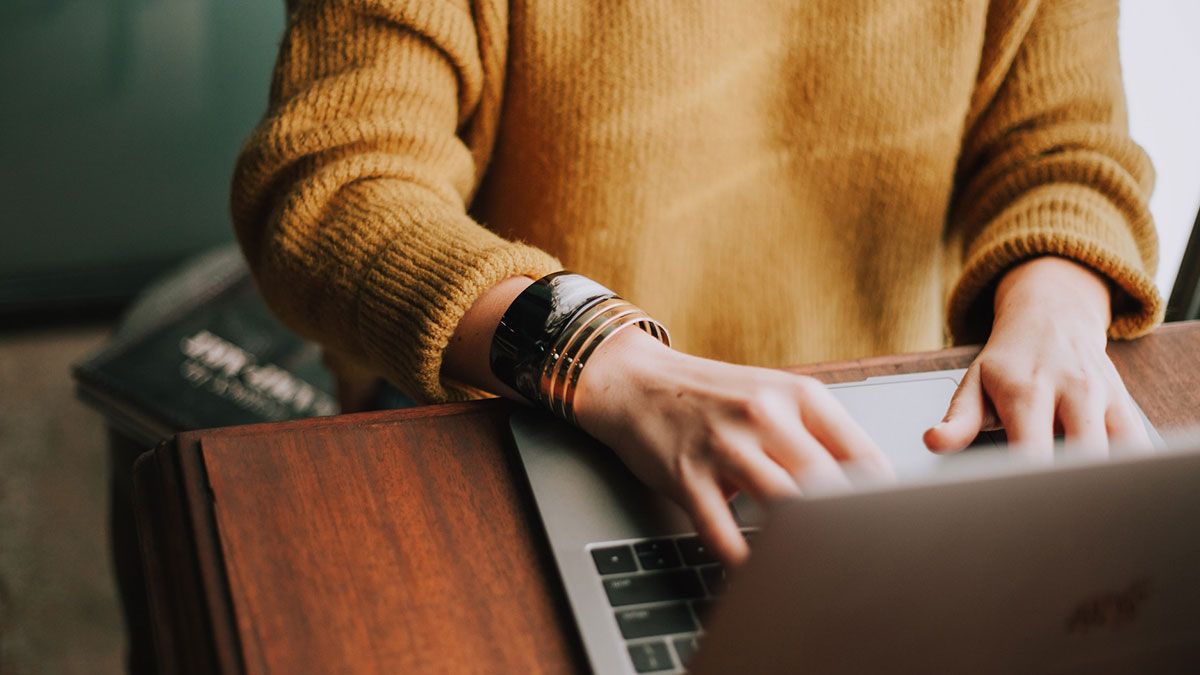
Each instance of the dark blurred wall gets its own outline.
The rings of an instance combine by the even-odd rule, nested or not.
[[[1,0],[0,5],[0,310],[15,306],[111,300],[127,295],[166,265],[196,251],[233,239],[227,211],[229,174],[240,143],[264,111],[270,73],[281,34],[284,10],[282,0]]]

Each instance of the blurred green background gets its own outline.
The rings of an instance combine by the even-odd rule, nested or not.
[[[156,275],[190,254],[233,239],[227,209],[230,172],[241,142],[264,111],[271,71],[283,25],[284,2],[272,0],[0,0],[0,219],[0,311],[117,305]]]

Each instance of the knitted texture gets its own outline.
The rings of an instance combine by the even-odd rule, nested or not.
[[[1141,335],[1161,320],[1162,304],[1152,282],[1158,244],[1146,206],[1153,174],[1145,155],[1128,137],[1116,42],[1116,0],[1004,1],[829,0],[802,2],[557,2],[553,0],[292,0],[266,117],[244,147],[235,174],[232,205],[237,234],[265,296],[286,323],[391,380],[415,398],[437,401],[468,395],[439,378],[443,352],[462,314],[490,286],[511,275],[537,277],[566,266],[616,290],[668,325],[678,349],[734,362],[777,366],[942,347],[946,339],[979,340],[990,329],[992,289],[1008,268],[1030,257],[1051,253],[1077,260],[1109,278],[1114,296],[1113,338]]]

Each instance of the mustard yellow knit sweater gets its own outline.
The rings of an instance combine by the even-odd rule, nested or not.
[[[817,1],[291,0],[268,113],[243,150],[235,174],[232,207],[239,239],[267,300],[290,325],[428,401],[463,395],[439,377],[443,351],[462,314],[483,291],[510,275],[538,276],[566,267],[606,284],[668,325],[680,350],[734,362],[776,366],[940,347],[946,338],[977,341],[990,329],[990,289],[1007,268],[1031,256],[1057,253],[1106,274],[1114,287],[1113,337],[1138,336],[1160,320],[1162,305],[1151,280],[1157,257],[1155,232],[1146,207],[1153,174],[1145,155],[1128,137],[1116,41],[1117,0],[825,0]]]

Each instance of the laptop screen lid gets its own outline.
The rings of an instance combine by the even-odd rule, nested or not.
[[[931,479],[927,483],[792,502],[774,510],[746,567],[737,572],[702,641],[695,671],[772,673],[955,672],[989,673],[1200,672],[1200,450],[1190,449],[1108,461],[1070,461],[1047,468],[1018,467],[974,478]]]

